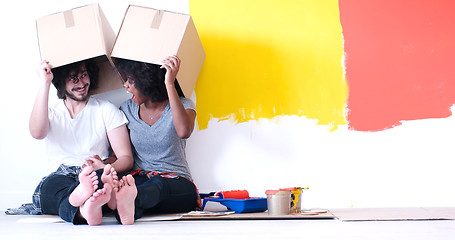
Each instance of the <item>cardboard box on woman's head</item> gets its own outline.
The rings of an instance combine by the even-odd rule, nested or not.
[[[91,94],[95,94],[117,89],[123,87],[123,82],[120,75],[116,70],[112,61],[110,55],[116,36],[105,16],[98,4],[91,4],[42,17],[36,20],[36,24],[41,58],[43,60],[48,60],[50,65],[54,68],[80,61],[90,59],[94,60],[97,64],[100,70],[99,81],[98,88]]]
[[[130,5],[126,12],[111,54],[112,58],[121,58],[154,64],[158,65],[162,65],[162,60],[169,56],[176,55],[181,59],[180,69],[177,75],[177,80],[185,96],[189,98],[191,96],[206,56],[194,23],[190,15],[159,10],[151,8]]]

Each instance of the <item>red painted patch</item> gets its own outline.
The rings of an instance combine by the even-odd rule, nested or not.
[[[349,89],[349,95],[347,104],[349,125],[350,129],[362,131],[378,131],[400,125],[402,120],[411,120],[429,118],[443,118],[451,115],[450,107],[455,103],[455,26],[455,1],[447,0],[387,0],[375,1],[353,0],[340,0],[340,15],[345,43],[346,63],[346,78]]]

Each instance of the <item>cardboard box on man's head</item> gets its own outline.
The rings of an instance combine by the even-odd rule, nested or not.
[[[149,63],[158,65],[162,65],[162,60],[169,56],[175,55],[179,57],[181,61],[180,68],[176,78],[186,98],[192,97],[191,96],[206,56],[194,23],[190,15],[172,12],[150,8],[130,5],[126,12],[111,54],[112,58],[120,58]]]
[[[55,68],[84,60],[91,59],[96,62],[100,70],[98,88],[90,93],[95,94],[105,92],[123,87],[123,82],[121,77],[115,68],[109,55],[112,49],[116,36],[105,16],[98,4],[91,4],[42,17],[36,20],[39,47],[42,60],[47,60],[52,67]]]

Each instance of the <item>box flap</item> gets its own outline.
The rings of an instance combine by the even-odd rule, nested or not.
[[[182,63],[179,71],[177,75],[177,79],[185,96],[191,96],[193,90],[195,86],[206,55],[199,37],[196,30],[194,23],[191,17],[190,17],[182,42],[178,51],[177,56],[182,59]],[[180,79],[184,79],[184,81],[180,81]]]

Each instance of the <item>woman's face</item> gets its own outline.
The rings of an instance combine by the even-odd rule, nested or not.
[[[142,96],[135,86],[134,81],[129,78],[126,81],[123,86],[125,87],[126,91],[132,94],[133,95],[131,100],[137,104],[139,106],[147,100],[144,96]]]

